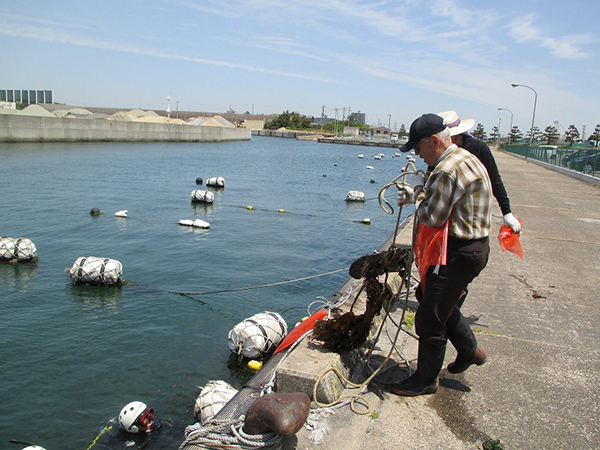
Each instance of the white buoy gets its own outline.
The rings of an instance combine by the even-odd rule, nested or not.
[[[210,191],[204,190],[193,190],[191,193],[191,198],[192,202],[209,203],[213,203],[214,201],[214,193]]]
[[[79,257],[68,272],[71,277],[73,284],[84,284],[108,286],[117,285],[121,283],[123,270],[122,265],[119,261],[108,258],[101,258],[90,256]]]
[[[126,210],[120,210],[122,211],[118,211],[114,214],[115,216],[116,217],[127,218],[128,216],[128,211]]]
[[[179,221],[178,224],[182,226],[193,226],[193,222],[192,220],[184,219]]]
[[[371,170],[373,170],[373,166],[368,165],[367,167],[366,165],[366,169]]]
[[[212,187],[224,187],[225,183],[225,179],[224,178],[219,176],[220,177],[211,177],[206,180],[206,185]]]
[[[0,260],[9,261],[30,261],[37,258],[37,249],[33,242],[28,238],[22,238],[0,237]]]
[[[364,155],[363,154],[359,154],[358,157],[360,159],[364,158]]]
[[[214,380],[208,382],[202,389],[196,400],[194,408],[194,418],[196,422],[205,423],[212,418],[236,395],[238,391],[225,381],[219,380]]]
[[[348,192],[345,200],[348,202],[365,202],[365,196],[364,192],[352,190]]]
[[[287,325],[284,319],[277,313],[265,311],[257,314],[237,324],[228,334],[228,346],[230,351],[237,355],[252,359],[259,357],[275,349],[287,334]]]
[[[193,227],[206,229],[210,228],[210,224],[200,219],[197,219],[193,221],[192,225]]]

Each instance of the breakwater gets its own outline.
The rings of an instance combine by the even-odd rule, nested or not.
[[[251,140],[251,130],[242,128],[203,126],[143,122],[118,121],[97,119],[75,119],[12,115],[6,115],[0,114],[0,142],[130,142],[215,142]]]

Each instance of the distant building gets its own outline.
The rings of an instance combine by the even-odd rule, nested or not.
[[[355,112],[350,115],[350,117],[354,118],[355,121],[363,125],[366,124],[366,114],[359,111],[357,112]]]
[[[49,104],[53,103],[53,90],[22,90],[0,89],[0,101],[11,102],[20,102],[25,105],[38,104],[44,103]]]
[[[372,135],[388,135],[390,134],[390,130],[386,127],[382,126],[374,126],[369,128]]]

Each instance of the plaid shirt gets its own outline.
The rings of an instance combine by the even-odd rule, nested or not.
[[[424,187],[425,198],[418,207],[416,212],[418,220],[424,224],[436,228],[442,226],[452,214],[449,230],[449,235],[459,239],[477,239],[487,237],[491,229],[492,189],[490,180],[485,168],[477,158],[467,151],[453,144],[444,151],[437,162]]]

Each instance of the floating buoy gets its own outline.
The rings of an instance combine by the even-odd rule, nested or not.
[[[181,220],[177,223],[180,225],[185,226],[193,226],[193,221],[191,220],[185,219],[186,220]]]
[[[228,347],[231,352],[239,356],[243,356],[247,358],[254,359],[267,353],[275,349],[287,334],[287,325],[284,319],[277,313],[264,311],[244,320],[236,325],[228,334]]]
[[[122,211],[118,211],[114,214],[115,216],[116,217],[127,218],[128,216],[128,211],[126,210],[120,210]]]
[[[360,159],[364,158],[364,155],[363,154],[359,154],[358,157]]]
[[[198,185],[202,185],[203,181],[204,180],[200,177],[199,176],[196,180],[196,184]]]
[[[364,202],[365,200],[365,196],[364,192],[358,191],[349,191],[347,194],[345,201],[350,202]]]
[[[251,370],[253,370],[257,371],[261,369],[263,365],[262,362],[255,360],[250,360],[247,365]]]
[[[210,224],[200,219],[197,219],[193,221],[192,225],[193,227],[206,229],[210,228]]]
[[[28,238],[22,238],[0,237],[0,260],[5,261],[31,261],[37,259],[37,249],[33,242]]]
[[[253,210],[253,206],[249,205],[245,208],[248,210]]]
[[[208,382],[202,389],[196,400],[194,408],[194,419],[198,422],[204,423],[211,419],[236,395],[238,391],[225,381],[219,380],[214,380]]]
[[[79,257],[68,271],[71,277],[73,284],[84,284],[108,286],[119,285],[122,281],[122,272],[123,274],[122,264],[117,260],[106,258],[101,258],[90,256]]]
[[[334,163],[334,167],[337,167],[337,163]]]
[[[224,187],[225,183],[225,179],[222,177],[211,177],[206,180],[206,185],[212,187]]]
[[[94,215],[93,216],[102,214],[100,210],[97,208],[92,208],[90,212],[90,215]]]
[[[373,168],[374,167],[369,165],[365,167],[369,170],[372,170]]]
[[[364,218],[362,221],[363,224],[369,224],[371,223],[371,219],[369,218]]]
[[[281,213],[285,213],[285,210],[283,209],[279,209],[278,212]]]
[[[377,182],[373,179],[371,179],[370,182],[371,183],[373,184]]]
[[[327,177],[327,175],[325,174],[323,174],[323,177]]]
[[[191,193],[191,201],[194,203],[198,202],[199,203],[213,203],[214,201],[214,193],[210,191],[204,190],[193,190]]]

